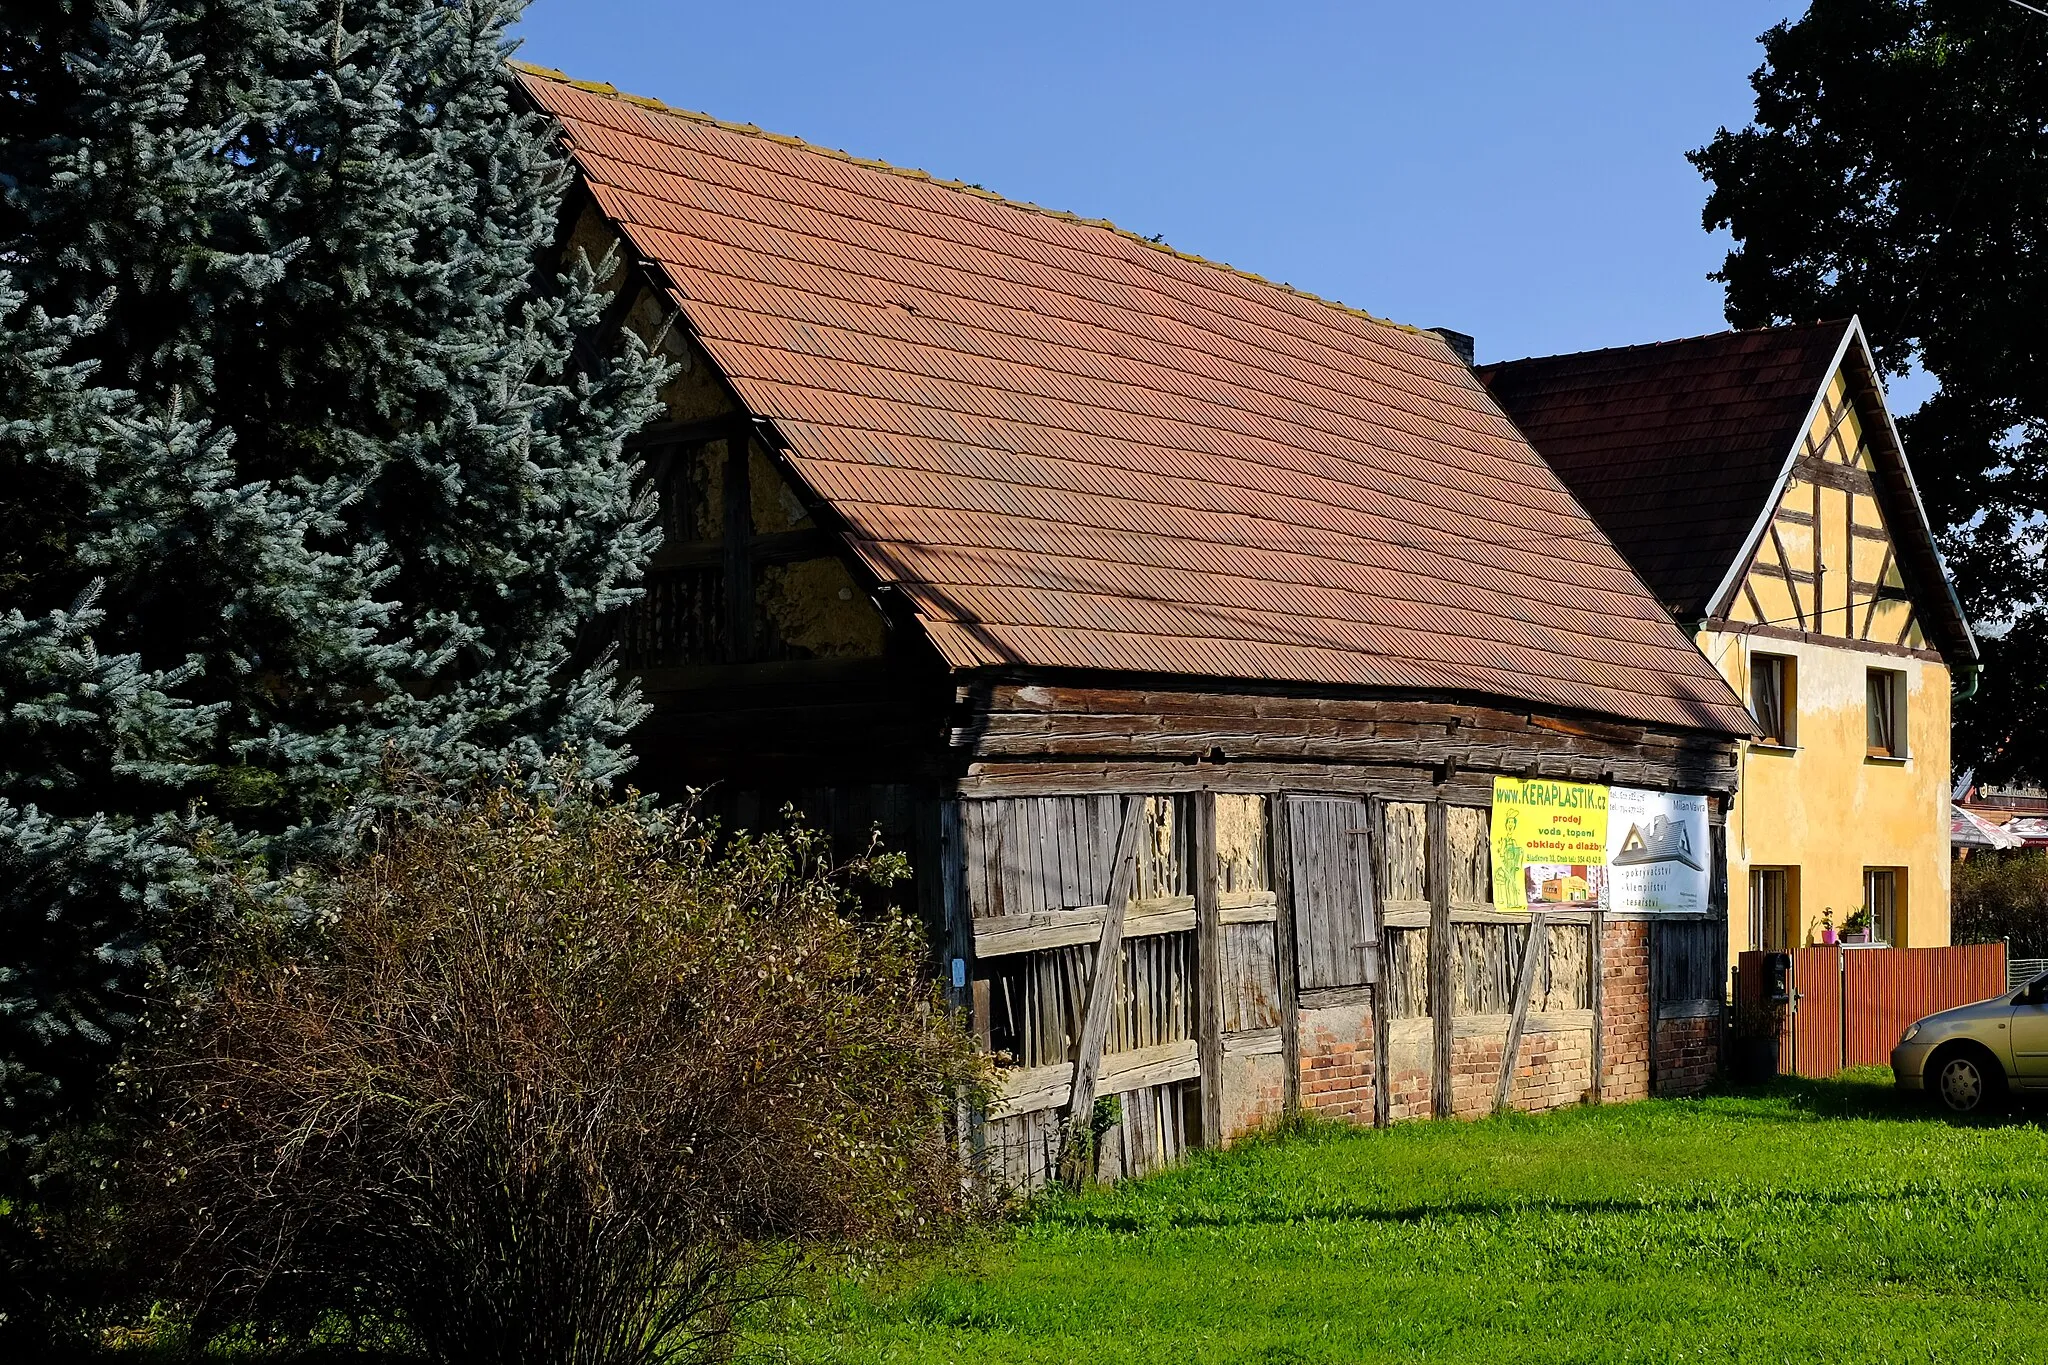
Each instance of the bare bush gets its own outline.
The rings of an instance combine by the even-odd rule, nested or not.
[[[176,1234],[177,1272],[206,1324],[262,1323],[302,1330],[321,1315],[392,1324],[431,1361],[616,1365],[715,1357],[725,1349],[733,1307],[765,1290],[776,1247],[914,1237],[963,1214],[962,1172],[944,1122],[962,1092],[986,1086],[986,1069],[930,984],[921,932],[906,921],[856,922],[813,834],[715,840],[708,829],[595,803],[552,804],[501,791],[442,821],[395,826],[339,884],[334,919],[316,956],[270,951],[236,961],[147,1068],[175,1120],[152,1156],[159,1221]]]

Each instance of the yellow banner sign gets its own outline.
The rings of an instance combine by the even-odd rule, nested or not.
[[[1491,827],[1496,910],[1525,911],[1533,904],[1591,908],[1601,904],[1605,889],[1609,789],[1605,786],[1534,779],[1495,777]]]

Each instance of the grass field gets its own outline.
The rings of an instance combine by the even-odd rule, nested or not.
[[[1824,1083],[1784,1082],[1767,1092],[1460,1123],[1413,1123],[1384,1132],[1323,1128],[1251,1145],[1130,1186],[1045,1202],[1016,1224],[945,1255],[828,1282],[758,1321],[745,1357],[752,1362],[1198,1362],[1929,1361],[2048,1361],[2048,1139],[2038,1111],[1962,1126],[1890,1094],[1885,1071]]]

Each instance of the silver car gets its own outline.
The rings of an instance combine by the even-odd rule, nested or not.
[[[1985,1001],[1946,1010],[1921,1019],[1907,1028],[1890,1056],[1896,1084],[1901,1089],[1930,1091],[1948,1110],[1960,1114],[1977,1112],[2010,1092],[2048,1091],[2048,974],[2018,989]]]

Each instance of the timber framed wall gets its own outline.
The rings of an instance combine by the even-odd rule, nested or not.
[[[1618,919],[1595,911],[1501,912],[1493,907],[1489,833],[1492,777],[1502,771],[1710,792],[1717,845],[1731,771],[1729,746],[1520,712],[1409,701],[1341,701],[1221,692],[1111,690],[1028,685],[962,686],[952,741],[969,761],[940,806],[943,913],[967,982],[958,994],[985,1046],[1007,1061],[1001,1101],[970,1136],[991,1180],[1026,1189],[1050,1179],[1076,1126],[1096,1133],[1100,1178],[1144,1173],[1200,1143],[1225,1142],[1301,1109],[1375,1124],[1697,1091],[1716,1071],[1726,946],[1725,885],[1707,916]],[[1091,1006],[1108,1022],[1091,1035]]]

